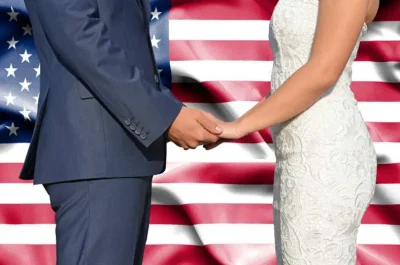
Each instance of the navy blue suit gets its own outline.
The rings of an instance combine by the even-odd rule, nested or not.
[[[114,230],[125,229],[121,239],[117,238],[112,242],[130,246],[121,249],[139,249],[145,236],[132,230],[147,231],[148,213],[139,211],[134,219],[131,212],[117,211],[119,215],[107,219],[108,210],[121,204],[121,209],[148,209],[152,175],[162,173],[165,168],[167,136],[166,132],[182,108],[182,104],[174,98],[170,91],[161,85],[149,37],[149,23],[150,7],[147,0],[26,0],[25,3],[31,20],[36,48],[41,64],[41,84],[37,118],[32,140],[20,177],[24,179],[34,179],[34,184],[44,184],[56,212],[57,224],[58,264],[102,264],[117,265],[132,264],[114,258],[117,254],[106,250],[109,246],[98,243],[108,238],[99,239],[91,245],[91,239],[81,240],[84,244],[76,249],[72,246],[68,235],[98,238],[90,228],[95,223],[103,233],[110,225]],[[67,260],[67,256],[81,255],[84,248],[88,256],[84,261]],[[91,255],[101,255],[105,263],[91,263]],[[100,206],[111,204],[106,199],[112,199],[110,192],[119,193],[113,206]],[[67,207],[73,196],[81,196],[82,206],[77,202]],[[93,218],[81,212],[90,209],[97,213]],[[73,226],[88,227],[88,231],[75,231]],[[119,258],[138,255],[117,252]],[[126,240],[126,235],[132,235],[133,239]],[[135,264],[139,264],[140,257],[135,259]],[[64,255],[58,251],[64,251],[70,254]],[[112,222],[118,218],[118,225]],[[106,189],[107,184],[114,189]],[[123,185],[132,185],[128,189]]]

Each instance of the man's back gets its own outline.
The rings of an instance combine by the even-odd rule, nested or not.
[[[33,1],[27,0],[26,4],[32,23],[36,47],[41,63],[41,84],[37,123],[34,134],[21,177],[26,180],[35,176],[35,183],[47,183],[81,179],[154,175],[162,172],[165,166],[166,140],[165,132],[181,108],[181,104],[171,99],[170,94],[160,87],[158,72],[155,63],[148,31],[148,15],[149,6],[141,0],[107,0],[63,1],[57,4],[53,1]],[[44,2],[51,7],[55,13],[43,12]]]

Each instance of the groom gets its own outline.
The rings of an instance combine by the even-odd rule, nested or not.
[[[42,67],[40,95],[37,119],[31,143],[20,178],[33,179],[35,184],[43,184],[50,197],[51,205],[56,214],[57,265],[138,265],[142,262],[149,224],[152,175],[164,172],[166,162],[166,142],[170,140],[185,149],[194,148],[198,145],[216,142],[221,131],[201,110],[187,108],[174,98],[170,91],[161,85],[150,42],[148,18],[150,8],[147,0],[25,0],[31,20],[36,48]]]

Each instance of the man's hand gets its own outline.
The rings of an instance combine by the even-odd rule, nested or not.
[[[168,132],[168,138],[177,145],[185,149],[195,149],[197,146],[206,144],[215,143],[219,139],[218,137],[222,132],[215,122],[210,119],[200,110],[191,108],[183,107],[175,120],[172,124]]]
[[[209,119],[217,124],[224,131],[219,135],[219,139],[215,143],[205,144],[204,147],[206,150],[210,150],[218,146],[223,143],[242,138],[243,137],[248,134],[244,129],[240,121],[240,119],[230,122],[225,122],[218,119],[212,115],[208,113],[204,113]]]

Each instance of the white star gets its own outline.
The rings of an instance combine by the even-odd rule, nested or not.
[[[9,49],[13,48],[16,49],[16,44],[20,41],[16,41],[14,38],[14,35],[10,41],[7,41],[9,44],[8,50]]]
[[[16,127],[13,122],[12,122],[11,126],[5,126],[6,128],[10,130],[9,136],[11,136],[13,134],[17,136],[17,131],[19,128],[20,127]]]
[[[5,69],[7,72],[7,77],[11,76],[15,77],[15,71],[19,68],[14,68],[12,64],[11,63],[9,68],[5,68]]]
[[[155,19],[159,20],[159,15],[163,12],[158,12],[157,6],[153,12],[151,12],[152,17],[151,20]]]
[[[36,76],[37,78],[40,74],[41,69],[40,71],[41,67],[40,69],[40,63],[39,66],[36,68],[33,69],[36,71]]]
[[[13,96],[11,92],[9,92],[8,96],[4,96],[7,101],[7,105],[8,105],[10,104],[15,105],[14,103],[14,99],[17,97]]]
[[[24,27],[21,28],[25,31],[24,32],[23,36],[26,36],[24,35],[28,34],[32,36],[32,29],[30,24],[28,24]]]
[[[24,81],[19,83],[21,86],[21,91],[27,90],[28,92],[29,90],[29,86],[33,83],[28,82],[26,78],[25,77]]]
[[[161,72],[164,70],[162,69],[158,69],[158,73],[161,74]]]
[[[152,47],[160,48],[158,47],[158,43],[162,40],[159,39],[156,39],[155,35],[154,34],[151,40]]]
[[[30,63],[29,59],[32,55],[33,54],[28,54],[26,48],[25,51],[23,54],[20,54],[21,58],[22,56],[22,61],[21,63],[25,62],[25,61],[29,63]]]
[[[11,12],[6,13],[10,16],[10,17],[9,21],[16,20],[14,21],[18,21],[17,18],[17,17],[19,13],[20,12],[15,12],[12,6],[11,8]]]
[[[32,121],[31,120],[30,118],[29,115],[31,111],[27,110],[24,106],[24,108],[22,111],[18,111],[24,116],[25,121],[26,120]]]
[[[32,97],[34,98],[36,102],[35,101],[35,105],[38,105],[38,99],[39,101],[40,92],[36,97]]]

